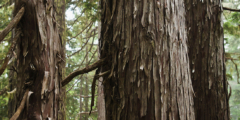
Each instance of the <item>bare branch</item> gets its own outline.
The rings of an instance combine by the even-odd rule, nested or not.
[[[89,25],[91,29],[91,26],[92,28],[93,22],[90,22],[85,28],[76,35],[73,37],[72,37],[66,41],[73,40],[71,39],[75,38],[85,31],[88,27],[89,29]]]
[[[79,80],[72,85],[67,91],[68,92],[76,85],[83,76],[82,74],[79,78]],[[90,64],[92,60],[95,55],[95,54],[97,51],[96,49],[92,56],[90,60],[88,61],[87,65],[89,65]],[[80,66],[82,66],[82,64],[84,63],[82,62]],[[86,59],[82,60],[84,61]]]
[[[27,89],[21,102],[20,105],[15,113],[10,119],[11,120],[16,120],[19,116],[23,109],[25,105],[26,100],[28,95],[29,90]]]
[[[81,13],[73,22],[74,23],[72,23],[67,26],[72,26],[77,22],[80,17],[82,17],[82,14],[85,12],[86,8],[84,8]],[[70,28],[67,28],[68,31]]]
[[[67,56],[67,58],[71,57],[72,56],[81,51],[82,51],[83,47],[84,49],[85,47],[89,41],[91,39],[89,38],[80,49],[70,55]],[[90,35],[92,33],[91,31]]]
[[[24,13],[25,9],[26,8],[22,7],[17,14],[13,19],[8,25],[1,33],[0,31],[0,42],[4,41],[3,40],[12,29],[14,27],[18,24]]]
[[[240,9],[235,9],[224,7],[223,6],[223,10],[226,10],[236,12],[240,12]]]
[[[102,58],[104,59],[101,59],[91,65],[89,65],[89,66],[84,68],[80,70],[77,70],[73,72],[64,79],[61,83],[62,83],[62,87],[63,87],[69,83],[73,78],[81,74],[87,73],[99,67],[105,63],[106,62],[106,58]]]
[[[110,70],[107,71],[103,73],[98,74],[100,75],[95,75],[92,83],[92,94],[91,105],[91,109],[89,114],[91,114],[92,108],[94,105],[95,89],[96,83],[96,81],[97,79],[102,76],[107,75],[110,73]]]
[[[14,38],[11,46],[10,47],[8,52],[4,60],[4,62],[1,68],[0,69],[0,76],[1,76],[3,72],[4,72],[7,67],[8,63],[12,56],[13,52],[14,49],[17,41],[21,33],[21,32],[22,31],[18,30],[15,37]]]

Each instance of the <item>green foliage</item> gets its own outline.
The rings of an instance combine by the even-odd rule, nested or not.
[[[0,6],[3,6],[0,9],[0,31],[2,31],[9,23],[11,19],[13,7],[8,3],[8,0],[1,0],[0,2]],[[8,98],[7,94],[3,94],[5,95],[0,96],[0,119],[3,120],[7,120],[8,118],[8,112],[7,114],[8,108]],[[8,51],[10,44],[11,32],[4,40],[1,44],[0,42],[0,67],[2,66],[4,58],[6,57],[6,54]],[[0,91],[5,88],[8,84],[8,69],[7,71],[6,69],[0,78]]]
[[[99,19],[98,6],[98,1],[96,0],[67,0],[66,23],[67,28],[66,33],[66,57],[67,55],[66,64],[66,76],[75,70],[83,68],[88,64],[92,64],[94,62],[98,59],[97,54],[97,46],[93,44],[98,43],[97,34],[97,20]],[[79,119],[80,117],[79,113],[84,112],[89,112],[91,102],[91,98],[81,97],[79,96],[91,96],[91,89],[92,81],[95,71],[90,72],[90,73],[78,76],[71,82],[66,86],[67,95],[66,104],[66,108],[67,120]],[[81,114],[81,118],[85,120],[88,119],[97,119],[97,114],[93,113],[90,117],[88,114]],[[96,105],[93,107],[93,111],[97,110]],[[96,102],[97,98],[95,96],[95,102]]]
[[[240,61],[240,13],[238,12],[234,12],[224,11],[224,19],[225,19],[223,27],[224,27],[224,33],[225,39],[224,37],[225,42],[225,46],[226,54],[225,52],[226,68],[226,76],[231,87],[231,89],[229,87],[229,91],[231,90],[230,105],[230,111],[231,119],[237,120],[235,119],[240,119],[240,86],[239,81]],[[226,7],[237,8],[238,8],[239,4],[239,2],[237,1],[228,1],[222,4]]]

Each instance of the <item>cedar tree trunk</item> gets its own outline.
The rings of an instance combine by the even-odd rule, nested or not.
[[[100,58],[108,57],[107,64],[102,66],[99,70],[100,72],[111,71],[109,75],[103,78],[106,112],[106,120],[175,120],[194,120],[195,118],[193,104],[193,92],[190,74],[190,70],[188,57],[187,38],[185,18],[184,0],[101,0],[102,19],[101,20],[102,25],[101,29],[100,46]]]
[[[225,76],[224,47],[223,31],[222,10],[221,0],[185,0],[185,4],[187,13],[187,22],[189,53],[189,57],[191,70],[191,74],[193,86],[195,94],[194,101],[195,109],[195,113],[196,120],[230,120],[228,99],[227,85],[227,81]]]
[[[29,91],[25,107],[18,118],[20,120],[28,119],[29,120],[43,120],[51,118],[57,120],[59,111],[59,103],[60,99],[59,94],[61,86],[60,82],[62,78],[61,64],[62,60],[61,49],[62,46],[58,31],[55,15],[54,0],[28,0],[25,3],[24,0],[17,0],[15,4],[15,9],[14,13],[17,13],[19,9],[23,6],[25,7],[25,13],[17,27],[21,29],[22,35],[19,39],[16,50],[17,59],[16,62],[16,74],[15,81],[17,81],[15,85],[17,89],[15,98],[16,104],[11,107],[12,113],[14,113],[19,106],[25,91],[29,89]]]

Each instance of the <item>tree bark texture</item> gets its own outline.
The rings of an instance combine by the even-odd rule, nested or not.
[[[190,70],[188,57],[187,38],[185,19],[184,0],[101,0],[102,19],[101,20],[102,25],[101,29],[100,48],[100,58],[108,57],[107,64],[98,69],[101,73],[111,69],[109,76],[105,77],[103,82],[104,88],[106,112],[106,120],[175,120],[194,120],[195,118],[193,104],[193,92],[190,74]]]
[[[17,88],[16,99],[17,101],[15,105],[11,106],[15,108],[11,110],[16,110],[18,107],[26,89],[29,89],[29,92],[26,105],[18,119],[21,120],[25,119],[32,120],[40,120],[49,118],[57,120],[58,118],[59,107],[59,103],[60,99],[59,94],[61,86],[60,81],[62,79],[61,62],[62,64],[61,53],[61,40],[60,40],[56,21],[55,17],[54,2],[53,0],[29,0],[25,3],[24,0],[18,0],[15,4],[15,13],[20,9],[22,5],[25,5],[25,13],[17,27],[21,28],[22,32],[22,36],[17,44],[16,52],[17,56],[16,65],[16,70],[17,76],[15,81],[17,81]]]
[[[195,112],[196,120],[230,120],[229,110],[227,86],[227,81],[225,75],[224,46],[223,31],[222,10],[221,0],[185,0],[185,4],[187,12],[187,22],[189,53],[189,57],[191,70],[191,74],[193,86],[195,94],[194,100],[195,108]]]
[[[66,6],[65,0],[58,0],[56,1],[55,1],[58,13],[57,16],[57,20],[59,24],[60,28],[59,26],[59,33],[62,39],[62,52],[61,50],[62,55],[61,55],[63,60],[62,65],[63,66],[61,72],[62,70],[62,77],[64,78],[66,77],[65,73],[66,59],[65,53],[66,55],[66,47],[65,49],[66,43],[66,38],[65,34],[66,26],[65,16]],[[66,89],[65,87],[61,87],[60,92],[60,93],[59,112],[60,110],[58,119],[62,120],[66,120],[66,104],[65,106],[66,102]]]

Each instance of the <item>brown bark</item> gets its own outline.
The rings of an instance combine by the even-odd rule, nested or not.
[[[193,86],[195,94],[194,100],[196,120],[230,120],[229,111],[227,85],[227,81],[225,75],[224,54],[224,50],[223,27],[223,22],[221,18],[222,14],[221,5],[221,1],[217,0],[208,1],[185,0],[185,4],[187,11],[187,22],[189,53],[189,58],[191,70],[191,74]]]
[[[20,120],[26,119],[33,120],[47,119],[48,118],[54,119],[58,120],[59,104],[60,99],[59,94],[61,86],[60,82],[61,80],[61,65],[62,61],[61,56],[61,47],[62,47],[55,18],[55,12],[53,8],[54,4],[53,0],[44,1],[46,0],[39,0],[35,1],[29,0],[25,3],[24,0],[19,0],[15,2],[15,8],[14,13],[20,9],[23,4],[25,4],[25,12],[17,27],[21,29],[23,34],[17,43],[16,52],[17,55],[16,66],[15,65],[17,71],[15,79],[17,91],[15,99],[16,104],[12,104],[12,107],[18,108],[20,101],[16,101],[17,100],[21,99],[24,94],[24,89],[28,89],[32,93],[28,97],[26,109],[23,110],[18,118]],[[15,109],[11,109],[11,110],[15,111]]]
[[[185,11],[183,3],[183,0],[114,0],[101,0],[102,19],[101,21],[102,25],[100,43],[100,58],[108,57],[106,65],[102,65],[100,72],[111,70],[110,76],[104,77],[103,83],[104,87],[106,114],[106,120],[166,120],[170,119],[179,120],[195,120],[193,105],[193,93],[189,67],[187,41],[185,25]]]

